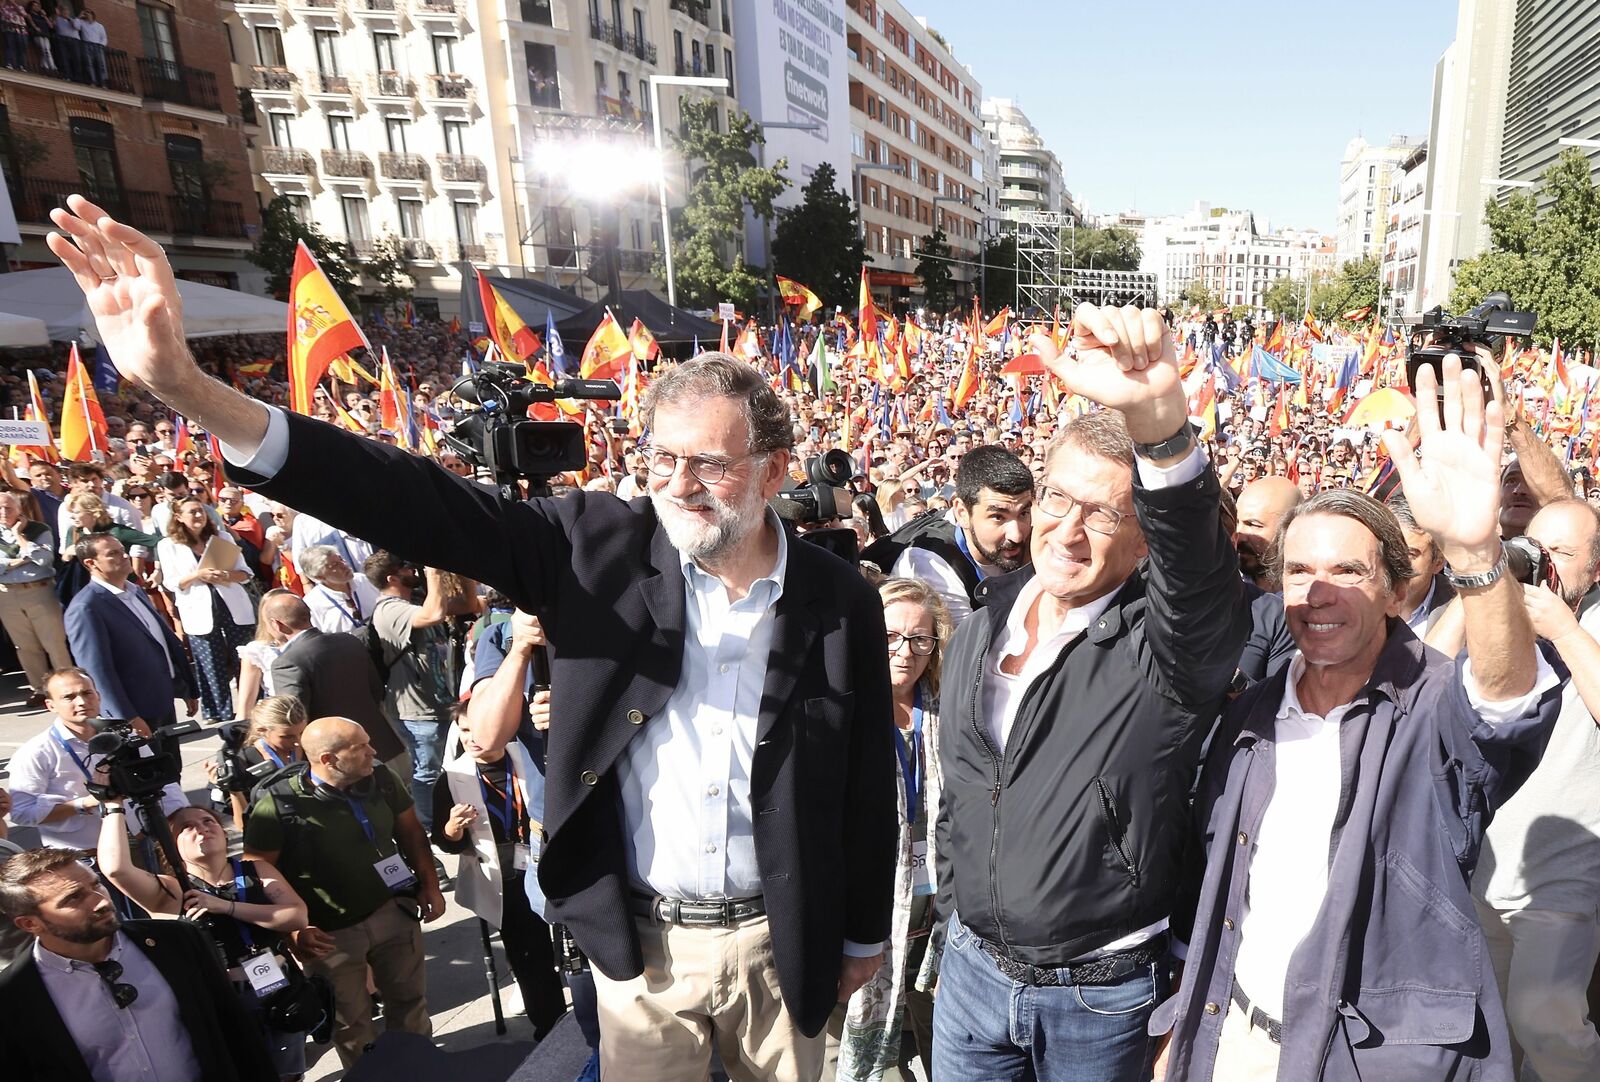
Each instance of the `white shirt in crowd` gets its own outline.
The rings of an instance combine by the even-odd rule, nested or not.
[[[87,796],[85,767],[91,772],[100,757],[91,754],[86,744],[57,720],[53,720],[51,726],[22,744],[9,762],[12,823],[37,828],[43,845],[94,851],[97,847],[101,826],[100,816],[93,812],[46,824],[42,820],[62,804]],[[161,805],[164,815],[189,805],[178,785],[168,785],[163,792]],[[145,830],[137,808],[130,806],[126,812],[130,834]],[[141,755],[151,755],[150,747],[141,748]]]

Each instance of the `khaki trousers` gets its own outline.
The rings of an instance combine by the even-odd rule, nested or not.
[[[646,918],[635,918],[643,952],[644,972],[632,980],[616,981],[594,969],[601,1037],[601,1078],[658,1082],[704,1082],[709,1076],[710,1052],[714,1045],[732,1082],[818,1082],[823,1058],[823,1038],[802,1036],[782,1003],[767,918],[762,916],[727,927],[688,927],[656,924]]]
[[[385,1029],[406,1031],[430,1038],[432,1031],[425,1000],[425,961],[420,923],[405,914],[397,902],[387,902],[357,925],[330,932],[337,945],[327,957],[306,961],[307,971],[322,974],[333,986],[336,1018],[333,1041],[343,1066],[348,1070],[378,1036],[366,984],[369,966],[377,990],[382,997]]]
[[[47,581],[18,585],[0,585],[0,624],[13,642],[28,681],[36,693],[43,694],[45,673],[73,664],[65,633],[63,609],[54,591],[52,581]]]
[[[1217,1054],[1211,1077],[1218,1082],[1275,1082],[1278,1075],[1280,1046],[1269,1038],[1264,1030],[1251,1026],[1245,1013],[1230,1001],[1228,1010],[1220,1036]]]
[[[1478,911],[1510,1027],[1514,1070],[1520,1076],[1534,1075],[1540,1082],[1591,1082],[1600,1077],[1600,1035],[1590,1017],[1586,992],[1600,948],[1600,928],[1594,915],[1537,910],[1503,911],[1478,904]]]

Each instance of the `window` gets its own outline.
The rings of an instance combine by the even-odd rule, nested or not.
[[[691,68],[694,75],[700,75],[703,71],[703,65],[701,53],[701,43],[698,41],[691,41]]]
[[[179,78],[180,59],[173,24],[171,12],[166,8],[140,2],[137,6],[142,46],[146,57],[162,65],[164,78],[174,80]]]
[[[545,239],[549,264],[558,267],[573,267],[577,265],[577,254],[576,236],[571,209],[567,207],[547,206],[545,210]]]
[[[294,146],[291,133],[291,122],[293,118],[293,114],[286,112],[268,112],[269,139],[272,145],[281,148],[289,148]]]
[[[623,20],[623,10],[621,0],[611,0],[611,12],[612,16],[611,21],[617,35],[621,35],[624,31]]]
[[[637,40],[642,47],[646,40],[646,35],[643,11],[637,7],[632,10],[634,34]]]
[[[401,154],[409,153],[408,130],[410,126],[410,122],[402,118],[394,117],[385,117],[385,123],[388,148],[392,153]]]
[[[391,72],[400,70],[397,60],[397,46],[399,38],[397,34],[383,32],[373,34],[374,57],[377,70]]]
[[[85,194],[94,201],[120,204],[122,185],[115,150],[115,138],[112,126],[106,122],[77,118],[70,118],[70,135],[80,179]]]
[[[421,239],[423,235],[423,201],[416,199],[397,199],[401,237],[405,239]]]
[[[556,109],[561,107],[555,46],[547,44],[525,43],[525,57],[531,102],[534,106]]]
[[[521,15],[524,22],[547,26],[553,25],[550,0],[521,0]]]
[[[286,62],[281,32],[276,26],[257,26],[254,33],[256,48],[260,63],[266,67],[286,67]]]
[[[206,185],[202,174],[203,146],[197,138],[167,133],[164,139],[170,178],[174,192],[179,198],[191,204],[203,204],[207,199]]]
[[[606,94],[608,88],[607,75],[607,70],[603,62],[596,61],[594,64],[594,70],[596,90],[598,94]]]
[[[684,64],[684,39],[681,31],[673,30],[674,50],[674,57],[677,67],[681,69]]]
[[[716,50],[708,43],[705,50],[705,70],[708,75],[716,75]]]
[[[617,80],[618,96],[624,102],[630,102],[632,95],[629,81],[627,73],[619,70],[617,74]]]
[[[468,122],[460,120],[442,120],[443,141],[446,153],[456,155],[465,155],[467,151],[465,145]]]
[[[326,76],[337,76],[341,74],[338,52],[338,31],[314,30],[314,40],[319,74]]]
[[[330,144],[331,148],[337,151],[349,151],[353,149],[352,134],[352,116],[340,114],[331,114],[328,118],[328,125]]]
[[[453,74],[458,71],[455,61],[455,51],[457,40],[454,35],[432,35],[432,49],[435,68],[435,73],[440,75]]]
[[[290,213],[302,224],[307,225],[311,224],[311,205],[309,196],[301,194],[292,194],[284,196],[287,202]]]
[[[341,203],[346,235],[349,243],[358,249],[370,248],[370,230],[366,200],[360,197],[342,196]]]
[[[459,242],[463,245],[477,245],[479,242],[477,238],[476,219],[479,204],[469,202],[458,201],[453,203],[456,233]]]
[[[731,87],[733,84],[734,76],[733,61],[732,54],[730,49],[724,48],[723,52],[724,60],[724,75],[729,81]]]

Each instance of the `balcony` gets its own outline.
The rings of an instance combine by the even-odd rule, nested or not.
[[[409,103],[415,97],[415,85],[412,80],[397,72],[389,71],[381,71],[369,77],[367,97],[369,101],[378,100]]]
[[[336,26],[340,23],[341,0],[288,0],[289,6],[300,14],[305,21],[313,23],[320,27],[327,26]]]
[[[219,112],[221,108],[216,78],[213,73],[163,60],[141,57],[138,61],[140,77],[146,97],[166,102]]]
[[[318,72],[311,77],[312,89],[310,93],[316,94],[348,97],[352,92],[351,81],[349,77],[341,74],[330,74]]]
[[[173,195],[167,198],[173,233],[216,238],[241,239],[247,236],[241,204],[234,202],[193,199],[189,197]]]
[[[295,91],[298,79],[294,72],[284,67],[254,66],[252,70],[251,89],[269,94],[291,94]]]
[[[96,88],[87,83],[79,83],[67,79],[58,72],[44,69],[34,62],[33,53],[30,48],[27,62],[21,70],[0,69],[0,78],[5,78],[23,72],[60,83],[63,87],[74,86],[78,88],[75,92],[93,97],[97,89],[116,91],[127,94],[137,94],[133,81],[129,56],[124,50],[106,49],[107,76],[104,88]]]
[[[474,155],[441,154],[436,157],[439,165],[439,179],[442,183],[463,184],[481,184],[486,182],[487,171],[481,159]]]
[[[467,78],[458,74],[432,74],[428,76],[427,98],[434,103],[459,108],[463,110],[470,109],[474,101],[473,85]]]
[[[671,9],[685,14],[709,28],[710,6],[708,0],[669,0]]]
[[[388,179],[411,181],[427,181],[429,174],[429,169],[426,157],[419,154],[388,152],[379,153],[379,168],[381,176]]]
[[[351,4],[349,10],[356,18],[379,24],[398,24],[401,6],[400,0],[360,0]]]
[[[262,173],[272,175],[312,177],[317,175],[316,160],[308,150],[286,147],[264,147],[262,151],[263,158]]]
[[[597,115],[628,119],[639,119],[640,113],[629,99],[619,99],[602,94],[598,94],[596,98]]]
[[[331,178],[356,178],[371,179],[373,172],[371,160],[366,153],[344,150],[323,149],[321,153],[323,174]]]
[[[475,263],[485,263],[489,261],[488,251],[486,246],[479,244],[469,244],[458,242],[454,245],[457,261],[465,261]]]
[[[145,231],[164,232],[168,229],[159,194],[152,192],[121,189],[94,189],[86,186],[82,178],[66,179],[28,177],[12,182],[12,196],[17,221],[28,223],[50,223],[49,213],[53,208],[65,207],[68,194],[81,192],[116,219]]]
[[[414,21],[433,22],[447,22],[453,24],[458,20],[460,13],[460,0],[413,0],[410,13]]]
[[[433,261],[437,260],[437,254],[433,246],[424,240],[413,238],[402,238],[400,244],[402,256],[407,260],[421,262]]]

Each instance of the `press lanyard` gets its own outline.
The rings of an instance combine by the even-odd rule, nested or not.
[[[507,756],[507,790],[502,792],[486,779],[479,769],[478,774],[480,789],[487,811],[501,827],[503,836],[516,843],[526,842],[526,816],[520,787],[509,756]],[[504,810],[499,812],[490,796],[491,792],[498,798]]]
[[[319,778],[315,773],[308,771],[309,776],[314,783],[330,790],[340,798],[346,801],[370,843],[376,847],[375,831],[365,811],[361,801]]]
[[[983,568],[971,554],[965,532],[958,526],[955,531],[955,542],[958,548],[973,566],[980,580],[987,577]]]
[[[905,740],[896,732],[895,745],[904,779],[907,801],[907,821],[913,824],[917,821],[923,768],[922,753],[922,734],[923,714],[920,687],[914,692],[912,734],[912,749],[908,756]]]
[[[83,774],[86,781],[92,780],[91,772],[82,759],[64,738],[60,734],[59,730],[53,725],[50,731],[52,736],[58,744],[66,753]]]
[[[359,602],[356,597],[355,590],[353,586],[350,594],[351,608],[347,609],[336,593],[324,585],[319,584],[319,587],[329,599],[344,618],[350,621],[352,625],[359,627],[363,622],[360,612]]]
[[[236,857],[229,857],[234,872],[235,894],[233,901],[235,905],[245,899],[248,888],[248,884],[242,869],[241,861]],[[247,954],[253,952],[253,938],[250,933],[248,922],[233,918]]]
[[[276,768],[282,769],[290,762],[299,762],[299,756],[295,755],[287,761],[280,757],[263,738],[257,740],[257,746],[262,753],[273,762]]]

